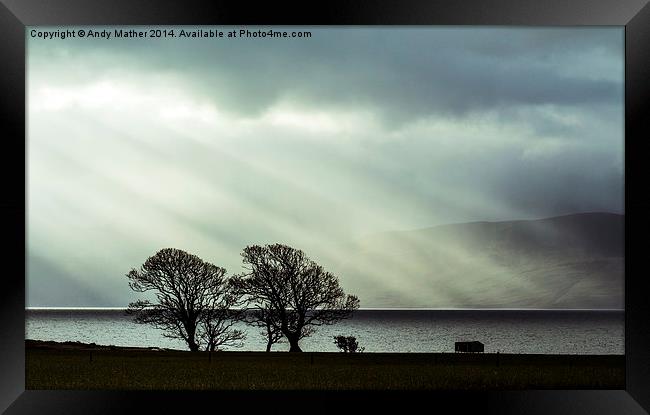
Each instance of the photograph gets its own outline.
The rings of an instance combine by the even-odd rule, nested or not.
[[[412,391],[619,390],[626,389],[626,175],[626,30],[624,26],[463,26],[31,25],[25,26],[25,390]]]

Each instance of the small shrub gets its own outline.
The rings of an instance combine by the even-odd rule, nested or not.
[[[366,349],[363,347],[359,348],[358,341],[357,343],[356,337],[352,336],[347,336],[339,335],[337,336],[333,336],[334,340],[334,344],[344,353],[351,353],[362,352]]]

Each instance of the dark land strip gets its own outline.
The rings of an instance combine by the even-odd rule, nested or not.
[[[89,389],[118,390],[412,390],[432,389],[447,390],[580,389],[624,389],[625,359],[623,355],[563,355],[464,353],[365,353],[309,352],[299,353],[277,352],[246,352],[228,351],[208,353],[166,349],[107,346],[69,342],[60,343],[26,340],[26,389],[84,390]]]

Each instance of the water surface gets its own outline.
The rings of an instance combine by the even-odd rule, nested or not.
[[[368,352],[454,352],[454,341],[478,340],[485,344],[485,352],[561,354],[624,354],[624,311],[477,310],[359,310],[351,318],[330,326],[319,327],[312,336],[301,341],[303,351],[338,351],[331,337],[339,334],[356,336],[359,343]],[[182,341],[165,337],[161,331],[147,325],[136,324],[123,310],[109,309],[28,309],[26,313],[26,338],[39,340],[76,341],[106,345],[187,349]],[[237,326],[246,332],[247,337],[242,348],[229,350],[265,350],[266,344],[258,329],[241,324]],[[288,350],[288,344],[274,345],[274,350]]]

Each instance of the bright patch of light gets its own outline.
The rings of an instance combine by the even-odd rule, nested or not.
[[[213,106],[196,102],[177,89],[171,88],[161,90],[160,85],[151,85],[147,88],[135,86],[122,81],[110,80],[100,81],[74,87],[66,86],[54,86],[46,85],[35,88],[34,92],[30,93],[30,110],[34,112],[58,112],[70,109],[78,109],[86,111],[106,113],[107,112],[127,113],[138,110],[142,115],[151,114],[165,122],[198,122],[206,124],[215,124],[219,118],[219,114]]]

